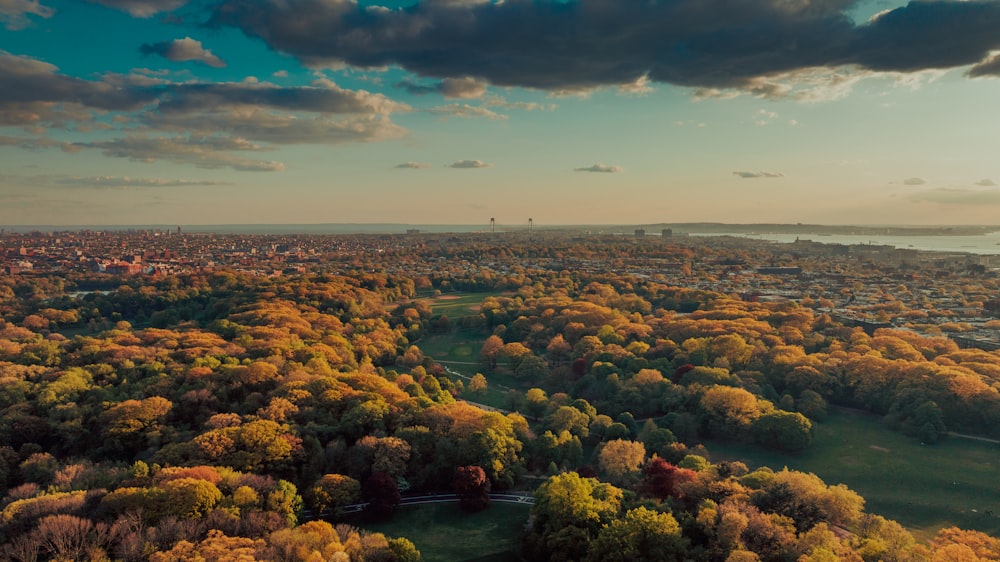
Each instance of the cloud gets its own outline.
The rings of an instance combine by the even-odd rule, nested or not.
[[[93,3],[120,10],[125,11],[135,17],[148,18],[159,13],[172,11],[187,4],[188,0],[87,0]]]
[[[613,165],[596,164],[588,167],[573,168],[575,172],[585,172],[608,173],[620,173],[624,172],[624,167]]]
[[[903,185],[912,186],[917,186],[924,185],[928,182],[922,178],[916,177],[912,177],[903,180]]]
[[[484,162],[479,160],[461,160],[448,165],[448,167],[452,168],[461,169],[466,169],[489,168],[493,166],[493,164]]]
[[[784,177],[784,174],[779,172],[759,171],[734,171],[733,174],[741,178],[746,179],[769,178],[779,178]]]
[[[397,87],[403,88],[413,95],[424,95],[434,93],[440,94],[447,98],[471,99],[478,98],[486,93],[487,85],[477,79],[469,77],[448,78],[431,85],[422,85],[409,80],[404,80],[398,83]]]
[[[974,183],[978,186],[989,187],[995,186],[997,185],[993,180],[986,178],[985,178]]]
[[[231,152],[254,151],[264,150],[263,148],[245,140],[222,137],[150,137],[130,136],[124,138],[107,141],[96,141],[74,144],[78,147],[100,149],[105,156],[125,158],[135,161],[150,163],[160,160],[167,160],[175,163],[195,165],[200,168],[213,169],[227,167],[240,171],[280,171],[285,168],[282,162],[247,159],[233,154]]]
[[[0,51],[0,84],[5,85],[0,90],[0,126],[7,125],[64,124],[70,121],[89,119],[88,110],[136,110],[156,97],[142,88],[119,88],[109,83],[83,80],[59,74],[56,67],[45,62]]]
[[[204,167],[226,166],[241,170],[280,170],[280,163],[249,160],[226,152],[247,150],[247,144],[266,143],[273,145],[308,144],[336,144],[379,141],[405,136],[406,130],[391,121],[392,113],[411,111],[410,107],[376,93],[345,89],[326,79],[317,79],[311,85],[286,87],[255,81],[234,83],[174,82],[147,73],[126,75],[106,75],[94,81],[65,76],[47,62],[0,52],[0,126],[20,126],[31,135],[0,138],[0,144],[28,149],[59,148],[66,150],[99,149],[107,155],[145,161],[161,159]],[[131,148],[122,138],[69,143],[44,137],[46,129],[62,129],[85,133],[90,129],[111,129],[128,125],[143,133],[128,138],[139,143]],[[114,112],[110,119],[95,120],[96,115]],[[214,139],[216,146],[209,151],[204,139]]]
[[[479,117],[494,120],[507,120],[508,116],[500,114],[481,106],[474,106],[467,104],[459,104],[455,103],[428,109],[430,113],[447,117],[474,118]]]
[[[59,148],[67,152],[73,152],[80,149],[74,149],[72,144],[67,142],[51,139],[44,137],[26,137],[6,135],[0,135],[0,146],[10,146],[33,151],[51,148]]]
[[[431,168],[431,165],[427,163],[415,162],[406,162],[394,166],[394,168],[401,169],[427,169]]]
[[[56,11],[40,4],[38,0],[0,0],[0,22],[2,22],[7,30],[20,30],[25,28],[31,23],[27,15],[32,15],[44,18],[50,18]]]
[[[968,75],[972,77],[996,76],[1000,76],[1000,54],[995,54],[974,66],[968,71]]]
[[[227,65],[209,50],[204,49],[200,41],[187,37],[181,39],[176,39],[172,41],[144,44],[139,49],[143,55],[158,55],[175,62],[197,61],[214,68],[221,68]]]
[[[110,176],[97,176],[93,177],[68,177],[56,179],[56,184],[98,188],[133,187],[175,187],[198,186],[216,186],[233,185],[230,182],[199,180],[145,178],[137,178]]]
[[[288,0],[267,3],[256,0],[223,0],[215,5],[209,25],[234,26],[309,65],[345,64],[363,68],[399,66],[418,75],[442,80],[471,77],[498,86],[517,86],[551,91],[581,91],[598,87],[635,85],[646,76],[650,84],[666,83],[711,91],[735,89],[770,98],[794,93],[792,83],[814,72],[827,76],[824,87],[813,86],[816,101],[848,90],[855,77],[881,73],[908,73],[975,65],[974,75],[995,74],[999,64],[990,54],[1000,48],[1000,2],[951,0],[911,1],[866,22],[856,22],[851,15],[856,0],[787,1],[783,0],[632,2],[610,0],[473,2],[426,0],[393,9],[346,0]]]

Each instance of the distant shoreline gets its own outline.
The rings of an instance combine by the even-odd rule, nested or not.
[[[637,230],[645,230],[647,235],[658,235],[668,228],[675,234],[738,234],[751,235],[774,234],[883,236],[974,236],[1000,232],[1000,225],[951,225],[929,226],[894,225],[838,225],[755,223],[742,224],[701,222],[697,223],[653,223],[625,225],[546,225],[534,224],[531,228],[537,231],[583,232],[596,234],[631,233]],[[490,224],[417,224],[394,223],[329,223],[325,224],[287,224],[155,225],[0,225],[6,233],[104,231],[176,231],[178,227],[185,233],[212,234],[359,234],[451,233],[490,232]],[[529,230],[528,222],[514,224],[498,222],[495,228],[496,232],[516,232]]]

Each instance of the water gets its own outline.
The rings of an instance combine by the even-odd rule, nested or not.
[[[793,243],[796,239],[828,244],[854,245],[858,244],[887,245],[902,249],[912,249],[926,251],[949,252],[960,252],[987,255],[1000,255],[1000,232],[994,232],[983,235],[955,236],[910,236],[888,235],[832,235],[767,233],[755,234],[736,233],[704,234],[691,234],[691,236],[726,236],[773,241],[781,243]]]

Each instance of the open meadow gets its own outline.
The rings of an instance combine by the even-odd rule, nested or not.
[[[782,453],[755,446],[711,441],[706,443],[715,461],[726,459],[744,461],[752,468],[765,465],[779,471],[783,467],[817,474],[829,484],[843,483],[866,498],[866,511],[897,520],[919,536],[929,539],[940,528],[953,525],[994,534],[1000,533],[1000,483],[996,478],[1000,465],[1000,445],[950,436],[935,445],[926,445],[890,430],[877,416],[835,409],[825,422],[816,424],[813,445],[800,453]]]
[[[439,562],[503,562],[520,560],[515,553],[530,510],[526,505],[494,503],[486,510],[475,513],[468,513],[460,510],[457,503],[444,503],[431,505],[402,507],[391,520],[383,523],[360,525],[368,530],[396,537],[403,536],[411,540],[420,551],[424,560]]]

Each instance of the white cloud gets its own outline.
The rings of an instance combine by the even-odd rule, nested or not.
[[[474,106],[467,104],[460,104],[456,103],[443,106],[434,107],[428,110],[432,114],[448,117],[471,118],[485,118],[493,120],[507,120],[508,116],[500,114],[481,106]]]

